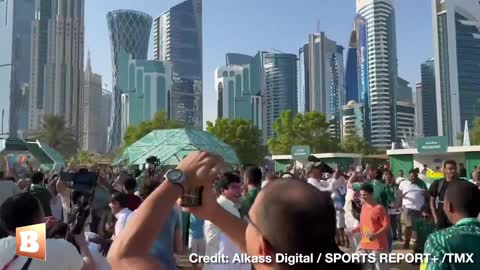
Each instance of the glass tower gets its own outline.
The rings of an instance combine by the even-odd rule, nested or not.
[[[202,111],[202,46],[202,0],[187,0],[173,7],[159,17],[154,22],[154,56],[156,60],[169,61],[173,64],[174,80],[173,87],[170,93],[170,116],[171,118],[185,123],[186,126],[201,128],[203,124]]]
[[[347,54],[345,80],[346,78],[346,103],[352,100],[359,103],[360,97],[358,83],[358,71],[357,66],[358,68],[357,45],[357,37],[356,31],[353,31],[351,35],[350,42]]]
[[[265,98],[264,124],[263,129],[266,138],[272,138],[274,134],[273,126],[276,119],[280,116],[281,112],[288,110],[292,110],[295,115],[297,111],[297,56],[293,54],[273,53],[260,53],[263,57],[263,63],[265,78],[265,88],[263,97]]]
[[[480,3],[476,1],[455,1],[433,0],[434,30],[434,45],[436,92],[436,99],[438,115],[437,119],[439,136],[448,136],[450,145],[459,145],[460,142],[456,140],[457,135],[464,131],[464,124],[466,120],[472,125],[474,118],[480,114],[480,71],[479,67],[480,59]]]
[[[422,110],[423,128],[422,132],[424,136],[429,137],[438,135],[437,117],[436,98],[435,77],[435,72],[434,59],[430,59],[421,64],[421,90]]]
[[[28,127],[28,98],[30,74],[31,32],[32,22],[34,18],[34,14],[35,0],[5,0],[0,2],[0,90],[3,97],[0,102],[0,110],[2,114],[0,131],[3,135],[9,133],[9,137],[17,137],[17,131],[26,131]]]
[[[359,16],[357,19],[357,32],[359,36],[360,62],[360,70],[361,90],[365,101],[364,106],[365,110],[366,136],[371,144],[376,147],[382,149],[390,148],[392,142],[397,142],[396,130],[396,100],[397,76],[398,78],[397,65],[396,34],[395,27],[395,13],[392,0],[357,0],[357,13]],[[368,80],[368,88],[366,85],[366,80]]]
[[[121,112],[122,114],[121,102],[122,90],[119,86],[119,70],[120,56],[124,53],[130,54],[135,60],[143,60],[147,59],[150,32],[152,27],[152,17],[144,13],[132,10],[118,10],[107,13],[107,23],[108,23],[112,54],[113,80],[113,91],[112,116],[110,129],[108,149],[111,151],[121,144],[122,140],[121,135]]]

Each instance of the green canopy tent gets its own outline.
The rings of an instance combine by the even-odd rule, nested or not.
[[[0,139],[0,154],[4,156],[20,152],[29,153],[37,160],[39,165],[39,169],[45,172],[60,171],[64,164],[64,159],[62,155],[52,148],[47,145],[35,140],[24,140],[13,138],[8,138],[6,139]]]
[[[187,155],[191,152],[200,150],[214,153],[222,156],[226,163],[231,164],[238,164],[239,160],[234,150],[229,146],[213,135],[209,133],[194,129],[186,128],[184,129],[154,130],[124,150],[120,156],[115,159],[112,163],[114,165],[126,164],[131,165],[140,165],[144,164],[147,158],[151,156],[156,156],[160,161],[162,165],[176,165]]]

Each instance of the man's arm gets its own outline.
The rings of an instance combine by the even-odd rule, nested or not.
[[[436,197],[438,196],[437,191],[437,189],[438,181],[442,181],[441,180],[437,180],[432,183],[429,190],[430,196],[429,204],[435,224],[438,224],[438,219],[436,203]]]
[[[180,254],[183,253],[183,233],[181,219],[181,211],[179,210],[177,211],[176,212],[176,222],[174,236],[174,241],[173,245],[174,247],[174,251],[176,254]]]
[[[95,270],[95,264],[92,256],[88,248],[88,245],[86,241],[84,233],[82,231],[82,233],[78,235],[74,235],[74,239],[79,248],[80,254],[82,256],[83,262],[83,266],[80,270]]]
[[[150,250],[154,242],[156,237],[160,232],[178,198],[180,197],[183,191],[182,187],[165,180],[141,205],[134,216],[113,243],[107,258],[113,269],[137,269],[150,270],[163,269],[162,263],[150,256]],[[213,180],[217,178],[223,167],[223,160],[205,152],[195,152],[187,156],[177,167],[186,177],[185,187],[191,186],[212,185]]]

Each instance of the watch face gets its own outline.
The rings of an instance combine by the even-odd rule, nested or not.
[[[177,170],[170,170],[167,175],[167,178],[171,181],[177,181],[181,180],[181,179],[183,175],[181,171]]]

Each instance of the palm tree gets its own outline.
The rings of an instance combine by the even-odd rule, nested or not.
[[[48,145],[61,153],[67,157],[74,155],[77,151],[79,147],[78,142],[71,127],[69,127],[62,116],[49,115],[45,115],[41,121],[39,129],[32,133],[31,138],[39,141]]]

